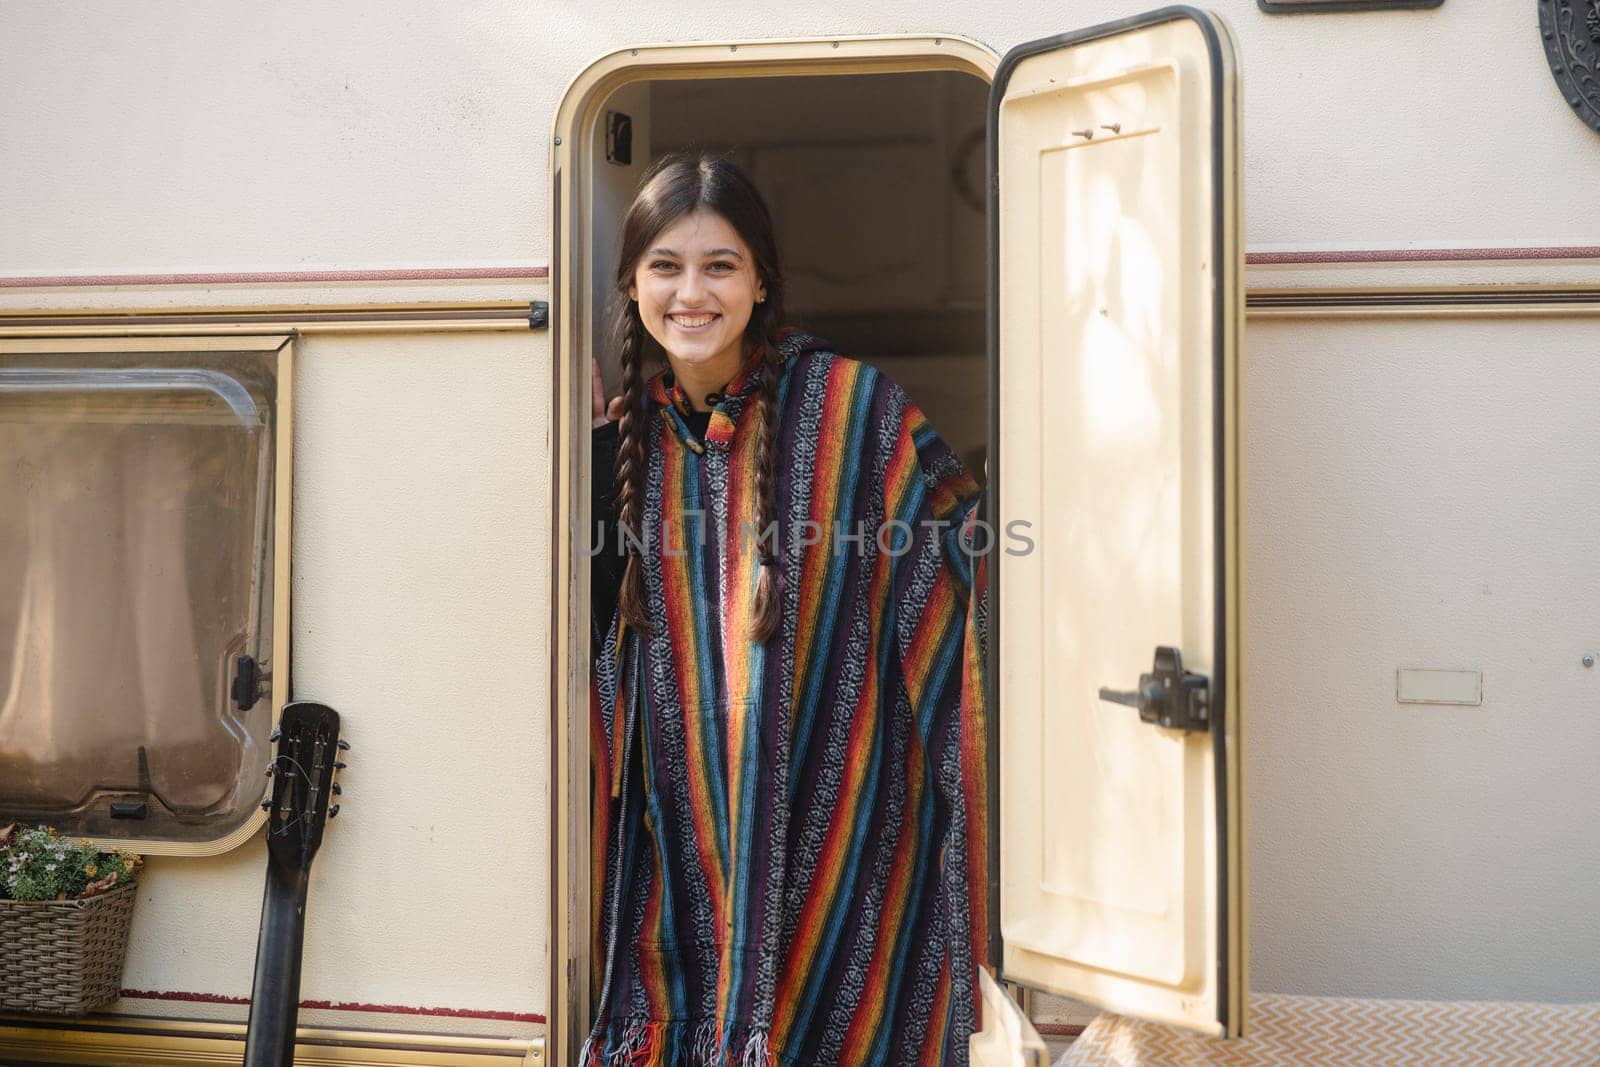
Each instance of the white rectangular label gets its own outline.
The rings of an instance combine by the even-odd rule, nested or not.
[[[1411,669],[1402,668],[1397,671],[1397,700],[1402,703],[1452,704],[1459,705],[1481,705],[1481,672],[1464,670]]]

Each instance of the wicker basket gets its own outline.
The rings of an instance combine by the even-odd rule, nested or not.
[[[0,900],[0,1011],[57,1014],[82,1014],[119,996],[121,976],[137,887],[132,884],[83,900],[36,902]]]

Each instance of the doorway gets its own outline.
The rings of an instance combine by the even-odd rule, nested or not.
[[[589,359],[598,360],[609,396],[619,392],[620,370],[605,344],[603,323],[614,276],[622,216],[650,162],[675,149],[696,148],[727,154],[753,177],[775,215],[790,323],[829,341],[836,352],[875,365],[906,390],[979,481],[984,481],[989,425],[986,258],[985,125],[989,80],[999,59],[982,45],[954,37],[852,39],[628,49],[603,58],[575,81],[557,115],[551,174],[556,201],[552,272],[557,442],[553,487],[555,600],[552,618],[552,767],[551,1063],[568,1063],[584,1035],[590,986],[587,668],[589,652],[588,561],[578,540],[589,528]]]

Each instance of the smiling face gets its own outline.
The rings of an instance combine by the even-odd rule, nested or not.
[[[752,254],[733,226],[719,214],[700,208],[678,219],[657,234],[636,264],[628,296],[637,301],[641,319],[647,331],[664,349],[675,376],[699,408],[704,394],[720,388],[737,373],[745,354],[745,332],[756,303],[766,297]]]

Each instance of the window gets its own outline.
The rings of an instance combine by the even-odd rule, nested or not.
[[[290,340],[280,337],[0,341],[0,669],[0,819],[47,823],[69,833],[119,841],[147,852],[212,854],[240,844],[258,825],[272,723],[287,694]]]

